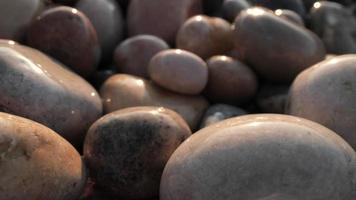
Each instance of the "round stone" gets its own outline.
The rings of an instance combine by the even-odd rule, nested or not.
[[[274,13],[276,14],[274,15],[278,15],[277,16],[290,21],[291,22],[295,23],[297,25],[304,26],[304,22],[302,18],[296,13],[293,11],[285,9],[277,9]]]
[[[116,66],[118,72],[123,73],[139,76],[144,78],[148,78],[148,68],[149,62],[153,56],[159,52],[170,48],[164,40],[152,35],[139,35],[128,38],[119,45],[116,49],[114,53],[114,59]]]
[[[208,103],[202,96],[181,95],[167,91],[142,78],[130,75],[122,74],[112,75],[101,87],[100,94],[103,99],[104,107],[106,113],[112,112],[120,109],[137,106],[154,106],[165,107],[175,111],[183,117],[189,125],[192,130],[196,130],[205,110],[208,106]]]
[[[247,114],[247,112],[240,108],[233,106],[225,104],[216,104],[209,106],[209,107],[206,111],[202,119],[202,122],[200,128],[203,128],[221,121],[226,119],[238,116]]]
[[[247,62],[263,78],[273,82],[287,83],[292,81],[300,72],[314,64],[324,59],[326,53],[322,42],[316,35],[304,28],[281,18],[277,16],[272,12],[268,10],[260,8],[251,8],[241,12],[234,22],[234,30],[235,48]]]
[[[207,127],[195,133],[177,148],[169,160],[162,175],[160,191],[160,200],[176,200],[187,199],[194,200],[221,199],[298,200],[303,199],[307,200],[318,199],[348,200],[356,198],[355,186],[356,174],[356,154],[348,144],[334,132],[314,122],[300,118],[286,115],[262,114],[258,115],[247,115],[226,120]]]
[[[306,13],[304,3],[303,5],[303,0],[273,0],[269,1],[261,0],[249,0],[256,6],[260,6],[265,7],[272,10],[282,9],[286,9],[291,10],[297,13],[301,16],[304,17]]]
[[[1,188],[0,199],[4,200],[25,199],[77,200],[85,186],[87,173],[79,153],[64,139],[50,129],[40,124],[28,119],[5,113],[0,112],[0,169],[1,173],[0,182]]]
[[[150,78],[157,84],[162,87],[175,92],[183,94],[187,94],[191,95],[198,94],[204,89],[208,80],[208,69],[206,63],[200,58],[196,55],[187,51],[177,49],[168,50],[162,51],[154,56],[150,61],[148,70]]]
[[[37,50],[16,44],[12,41],[6,40],[0,40],[0,111],[17,115],[28,118],[45,125],[57,132],[70,142],[78,147],[82,144],[87,130],[92,123],[102,115],[102,105],[100,97],[94,88],[87,82],[79,76],[68,70],[61,65]]]
[[[254,97],[257,91],[258,83],[257,78],[253,71],[247,66],[239,61],[227,56],[214,56],[207,61],[208,68],[209,72],[209,76],[207,85],[204,92],[205,96],[212,102],[234,104],[240,105],[247,102]]]
[[[176,43],[177,48],[186,50],[194,53],[204,59],[208,58],[215,55],[222,55],[228,53],[233,47],[233,33],[230,23],[220,18],[216,17],[210,17],[203,15],[199,15],[191,18],[186,21],[180,28],[177,34]]]
[[[345,7],[338,3],[325,1],[315,3],[310,12],[310,27],[323,41],[328,53],[337,54],[341,54],[356,53],[356,42],[354,38],[354,34],[356,31],[356,19]]]
[[[18,41],[22,41],[26,33],[28,27],[33,19],[40,13],[44,6],[43,0],[14,0],[8,1],[7,0],[0,1],[0,39],[9,39]]]
[[[176,113],[168,109],[153,107],[134,107],[117,111],[106,115],[93,124],[89,130],[85,140],[84,149],[84,158],[96,183],[105,190],[109,191],[119,198],[132,199],[150,199],[158,196],[160,180],[164,167],[170,156],[179,145],[192,134],[185,121]]]
[[[70,7],[62,6],[51,8],[42,13],[32,24],[29,29],[28,38],[28,43],[30,46],[40,50],[55,58],[72,69],[79,74],[85,77],[90,76],[95,70],[100,57],[100,46],[98,42],[96,32],[88,18],[80,11],[77,10]]]
[[[355,122],[356,118],[356,82],[355,78],[356,72],[356,55],[345,55],[343,56],[338,56],[321,62],[310,68],[304,71],[296,78],[291,87],[289,92],[287,113],[315,121],[329,128],[339,134],[356,150],[356,134],[355,132],[356,126]]]
[[[241,11],[250,7],[251,7],[249,2],[245,0],[224,0],[222,7],[222,10],[224,18],[230,22],[233,22],[238,15]]]
[[[84,13],[88,17],[96,31],[97,35],[101,48],[101,55],[102,59],[109,62],[111,61],[113,52],[116,46],[120,41],[123,37],[123,28],[124,22],[121,9],[116,1],[117,0],[81,0],[76,4],[76,8]]]
[[[170,44],[174,43],[178,29],[186,20],[192,16],[202,13],[202,0],[151,0],[147,1],[137,0],[131,0],[128,9],[127,18],[128,32],[129,36],[137,35],[142,34],[147,34],[154,35],[161,38]]]

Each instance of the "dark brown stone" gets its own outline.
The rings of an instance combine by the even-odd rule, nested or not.
[[[226,21],[220,18],[214,17],[210,17],[203,15],[197,15],[187,20],[180,28],[177,34],[176,43],[177,48],[186,50],[194,53],[204,59],[208,58],[215,55],[222,55],[228,53],[233,47],[233,31],[230,24]]]
[[[240,105],[247,102],[254,97],[257,91],[258,83],[257,78],[253,71],[247,66],[239,61],[227,56],[214,56],[207,61],[209,72],[209,76],[207,85],[204,92],[205,96],[212,102],[234,104]]]
[[[274,15],[278,15],[277,16],[290,21],[291,22],[295,23],[297,25],[304,26],[304,22],[302,18],[296,13],[293,11],[285,9],[277,9],[274,13],[276,14]]]
[[[271,11],[264,9],[255,7],[242,11],[240,15],[236,18],[234,25],[235,29],[234,34],[236,50],[240,53],[244,60],[253,67],[258,74],[262,77],[273,82],[291,82],[300,72],[314,64],[324,59],[325,55],[325,49],[320,39],[313,33],[302,27],[280,18],[275,15]]]
[[[222,10],[224,18],[230,22],[233,22],[238,15],[241,11],[250,7],[251,7],[248,1],[244,0],[224,0],[222,7]]]
[[[42,51],[52,56],[71,68],[76,72],[85,77],[90,76],[95,70],[100,57],[100,47],[98,42],[96,33],[89,19],[81,12],[70,7],[62,6],[51,8],[42,13],[32,24],[29,29],[28,38],[28,44],[33,47]]]
[[[316,2],[310,12],[310,24],[311,28],[323,41],[328,53],[339,54],[356,53],[356,41],[355,37],[356,29],[356,19],[345,7],[338,3],[334,2],[324,1],[326,2]]]

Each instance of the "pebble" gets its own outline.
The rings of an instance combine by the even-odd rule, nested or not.
[[[95,30],[90,21],[82,12],[70,7],[62,6],[51,8],[42,13],[32,24],[29,28],[28,41],[29,46],[37,49],[55,58],[82,76],[88,77],[95,71],[100,58],[100,47]]]
[[[161,51],[169,49],[168,44],[163,40],[155,36],[151,35],[138,35],[126,39],[116,47],[114,54],[114,59],[116,66],[117,72],[124,73],[139,76],[145,78],[149,78],[148,72],[148,68],[149,62],[153,56]]]
[[[87,82],[79,76],[66,69],[61,65],[39,51],[25,46],[20,45],[8,40],[0,40],[0,94],[0,111],[17,115],[28,118],[45,125],[57,132],[70,142],[77,147],[81,145],[87,130],[92,123],[102,115],[102,105],[100,97],[94,88]]]
[[[187,122],[193,131],[197,128],[206,108],[208,107],[208,102],[201,96],[181,95],[162,89],[151,82],[139,77],[125,74],[118,74],[110,77],[102,86],[100,92],[104,105],[104,109],[106,113],[112,112],[120,109],[137,106],[155,106],[168,108],[180,114]]]
[[[196,55],[190,52],[178,49],[172,49],[168,50],[162,51],[154,56],[150,61],[148,71],[149,75],[153,82],[162,87],[171,91],[176,92],[181,94],[196,95],[200,93],[205,87],[207,83],[208,79],[208,69],[206,63],[200,58]]]

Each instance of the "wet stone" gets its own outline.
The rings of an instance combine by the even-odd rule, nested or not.
[[[272,82],[285,83],[291,82],[300,72],[314,64],[324,59],[326,53],[322,41],[312,32],[302,27],[281,18],[277,16],[272,12],[268,10],[260,8],[251,8],[241,12],[234,22],[234,35],[235,49],[240,53],[242,58],[263,78]]]
[[[88,77],[95,71],[100,58],[100,45],[99,45],[96,32],[90,21],[82,12],[70,7],[62,6],[51,8],[41,14],[30,26],[27,41],[30,46],[50,55],[71,68],[77,73],[85,77]]]
[[[180,95],[176,93],[170,92],[157,86],[151,82],[139,77],[125,74],[117,74],[109,78],[103,85],[100,90],[100,93],[103,99],[104,107],[106,113],[112,112],[120,109],[137,106],[155,106],[164,107],[173,110],[182,116],[187,122],[192,130],[196,129],[206,108],[208,107],[208,103],[202,96]]]
[[[177,48],[186,50],[194,53],[204,59],[207,59],[212,56],[217,55],[223,55],[227,53],[233,49],[233,34],[232,29],[230,23],[220,18],[216,17],[211,17],[203,15],[197,15],[187,20],[180,28],[177,34],[176,43]]]
[[[0,107],[0,111],[6,112],[28,118],[45,125],[57,132],[74,145],[79,146],[83,141],[84,136],[88,128],[95,120],[101,116],[102,110],[102,104],[99,95],[93,87],[83,79],[54,61],[42,53],[34,49],[16,44],[12,41],[6,40],[0,40]]]

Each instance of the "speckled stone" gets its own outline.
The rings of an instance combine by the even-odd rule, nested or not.
[[[116,66],[117,72],[124,73],[139,76],[145,78],[149,78],[148,72],[148,68],[149,62],[153,56],[161,51],[169,49],[168,44],[162,39],[152,35],[139,35],[128,38],[117,46],[114,53],[114,59]]]
[[[247,114],[247,112],[240,108],[233,106],[225,104],[213,104],[215,105],[211,105],[207,110],[204,115],[201,123],[200,128],[203,128],[221,121],[226,119],[238,116]]]
[[[30,26],[27,39],[29,46],[40,50],[55,58],[66,65],[72,68],[77,73],[84,77],[88,77],[95,71],[100,58],[100,47],[95,29],[90,21],[82,12],[70,7],[64,6],[60,6],[58,7],[50,8],[43,12]]]
[[[234,36],[235,48],[247,62],[263,78],[272,82],[287,83],[292,81],[300,72],[314,64],[324,59],[326,52],[322,42],[314,33],[302,27],[276,16],[269,10],[258,8],[251,8],[241,12],[234,22]]]
[[[170,44],[174,43],[178,29],[189,17],[202,13],[202,0],[151,0],[147,1],[137,0],[131,0],[128,9],[127,18],[128,32],[129,36],[141,34],[149,34],[154,35],[163,39]]]
[[[176,47],[179,49],[183,49],[194,53],[204,59],[208,58],[215,55],[222,55],[228,53],[233,47],[233,31],[229,22],[217,17],[211,17],[203,15],[197,15],[187,20],[180,28],[177,34],[176,41]]]
[[[154,106],[165,107],[174,110],[186,120],[192,130],[196,129],[206,108],[208,107],[208,103],[202,96],[181,95],[167,91],[142,78],[125,74],[118,74],[111,77],[105,82],[100,90],[100,93],[103,99],[104,109],[106,113],[129,107],[140,106]]]
[[[121,9],[116,0],[79,0],[77,4],[76,3],[76,8],[84,13],[88,18],[91,22],[96,31],[97,35],[101,48],[101,58],[107,61],[111,61],[113,52],[116,46],[120,41],[123,37],[123,30],[124,22]]]
[[[73,144],[77,145],[81,144],[87,130],[92,123],[101,116],[102,110],[102,104],[99,96],[94,88],[79,76],[69,71],[59,64],[42,53],[34,49],[16,44],[8,40],[0,40],[0,106],[0,111],[6,112],[25,117],[41,123],[56,131]]]
[[[334,132],[314,122],[300,118],[284,115],[264,114],[266,115],[247,115],[223,121],[205,128],[195,133],[191,137],[178,147],[169,160],[162,175],[160,191],[160,200],[180,200],[184,199],[195,200],[220,200],[224,199],[263,200],[314,200],[318,199],[349,200],[356,198],[355,186],[356,176],[356,154],[348,144]]]
[[[0,180],[0,199],[4,200],[37,199],[66,200],[76,200],[80,195],[85,185],[86,179],[86,170],[79,154],[70,144],[56,133],[48,128],[38,123],[24,118],[9,114],[0,112],[0,169],[1,173]],[[4,68],[1,65],[0,69]]]
[[[85,140],[84,149],[84,158],[96,183],[105,190],[112,192],[115,196],[127,199],[150,199],[158,196],[160,180],[164,167],[170,156],[179,145],[192,134],[185,121],[176,113],[168,109],[155,107],[134,107],[117,111],[106,115],[93,124],[89,130]]]
[[[18,41],[23,40],[28,27],[33,19],[40,13],[44,6],[43,0],[0,0],[0,39],[10,39]]]
[[[350,55],[338,56],[321,62],[310,68],[302,72],[295,80],[290,88],[287,106],[287,113],[309,119],[324,125],[339,134],[356,150],[356,122],[356,81],[355,77],[356,73],[356,57],[355,53]]]
[[[208,79],[208,69],[206,63],[199,57],[193,53],[184,50],[176,49],[171,49],[162,51],[155,55],[151,60],[149,64],[148,71],[151,80],[158,85],[171,91],[176,92],[181,94],[196,95],[203,91],[207,83]]]

